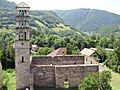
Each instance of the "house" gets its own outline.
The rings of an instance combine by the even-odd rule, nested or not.
[[[55,50],[46,56],[51,56],[52,57],[57,56],[61,56],[65,55],[65,53],[66,49],[64,48],[57,48],[59,49]]]
[[[36,45],[32,45],[32,51],[35,52],[40,48]]]
[[[84,48],[80,53],[83,55],[91,57],[89,56],[93,56],[96,55],[96,51],[92,49]]]

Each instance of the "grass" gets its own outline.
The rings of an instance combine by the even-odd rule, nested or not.
[[[6,87],[7,89],[8,90],[17,90],[15,89],[16,87],[16,83],[15,74],[15,70],[13,69],[7,69],[6,71],[4,70],[2,71],[3,79],[3,86]],[[4,89],[6,90],[5,88]]]
[[[111,85],[113,90],[120,90],[120,74],[116,73],[112,71],[111,72],[112,77],[111,81]]]
[[[37,20],[35,20],[36,24],[37,24],[41,27],[45,27],[46,26]]]

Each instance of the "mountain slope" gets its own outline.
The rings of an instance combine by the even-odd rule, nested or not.
[[[13,2],[12,2],[5,0],[0,0],[0,10],[15,11],[15,8],[13,8],[17,5]]]
[[[89,32],[96,32],[101,26],[105,25],[116,24],[120,24],[120,15],[114,14],[106,11],[93,9],[94,10],[88,9],[77,9],[73,10],[59,10],[53,11],[57,13],[57,15],[63,19],[65,23],[66,24],[70,25],[77,29]]]
[[[77,33],[81,34],[81,32],[76,30],[77,29],[72,28],[69,26],[64,24],[62,19],[57,16],[56,13],[55,13],[51,11],[45,11],[31,10],[30,13],[30,23],[31,33],[33,34],[37,32],[44,32],[46,34],[53,34],[61,36],[67,36],[75,34],[73,33]],[[5,0],[1,0],[0,3],[0,26],[1,30],[3,28],[15,30],[15,12],[16,14],[15,10],[16,4],[14,2],[10,2]]]
[[[99,28],[98,32],[101,34],[106,35],[104,36],[109,36],[111,34],[116,33],[116,34],[120,32],[120,24],[113,24],[111,25],[105,25]]]

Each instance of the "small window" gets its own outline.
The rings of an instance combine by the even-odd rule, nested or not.
[[[26,39],[26,32],[24,32],[25,36],[25,41]]]
[[[24,45],[23,41],[21,44]]]
[[[76,64],[76,62],[73,63]]]
[[[24,63],[24,57],[22,55],[22,59],[21,62]]]
[[[23,24],[22,22],[22,26],[23,28]]]

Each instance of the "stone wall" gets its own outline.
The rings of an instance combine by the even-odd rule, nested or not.
[[[18,90],[22,90],[22,88],[25,89],[25,88],[29,88],[30,86],[30,60],[29,51],[30,53],[29,49],[15,49],[15,55],[16,59],[15,63],[16,69],[16,89]],[[23,56],[23,61],[22,59]]]
[[[0,62],[0,90],[2,90],[2,66]]]
[[[98,64],[97,60],[96,62],[92,57],[85,56],[85,64]]]
[[[63,88],[64,83],[65,79],[68,79],[69,83],[69,86],[72,87],[77,87],[80,82],[85,76],[90,74],[94,72],[98,72],[98,68],[99,69],[97,64],[91,65],[87,65],[81,64],[83,65],[39,65],[32,67],[31,72],[33,75],[33,81],[34,85],[39,86],[44,86],[48,87],[51,86],[55,86],[57,88]]]
[[[84,64],[84,56],[75,55],[77,56],[71,55],[70,56],[68,55],[64,56],[57,56],[53,57],[49,56],[33,56],[32,58],[32,62],[30,62],[34,65],[71,65],[80,64]]]
[[[72,87],[77,87],[78,85],[84,77],[94,72],[98,72],[99,70],[98,64],[96,64],[92,58],[87,58],[89,57],[85,58],[84,56],[73,56],[75,55],[71,56],[72,55],[68,56],[57,56],[53,57],[49,56],[33,56],[32,59],[30,67],[31,75],[32,75],[31,80],[32,81],[31,84],[33,87],[34,89],[34,86],[46,86],[44,87],[55,86],[57,88],[63,88],[64,84],[64,81],[67,79],[69,83],[69,86]],[[85,59],[89,59],[89,61],[85,61]],[[91,62],[92,60],[92,64]]]
[[[55,86],[55,66],[47,65],[43,65],[45,66],[36,66],[32,69],[33,77],[33,81],[34,85],[39,86]]]
[[[64,66],[55,66],[55,76],[56,84],[56,88],[63,88],[65,79],[67,79],[69,83],[69,87],[77,87],[78,85],[84,77],[94,72],[98,72],[98,65],[69,65],[71,66],[66,65]]]

